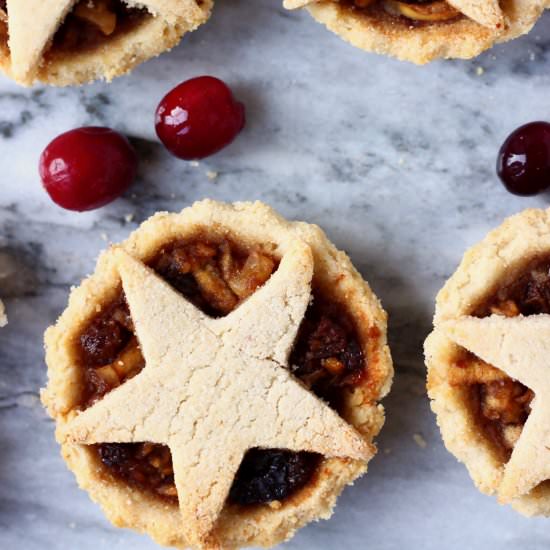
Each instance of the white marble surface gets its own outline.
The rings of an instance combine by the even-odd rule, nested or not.
[[[286,547],[290,549],[344,548],[401,549],[539,549],[550,545],[550,522],[540,519],[526,520],[475,490],[463,466],[444,450],[424,393],[421,344],[430,327],[434,295],[460,259],[462,252],[508,215],[527,207],[547,205],[548,197],[521,199],[505,193],[494,173],[495,155],[505,135],[521,123],[550,117],[550,14],[525,38],[497,48],[472,62],[440,62],[421,68],[356,51],[302,14],[287,14],[275,0],[220,2],[210,23],[186,39],[179,48],[110,85],[97,84],[79,89],[22,89],[3,79],[0,83],[0,254],[9,253],[15,272],[2,287],[10,322],[0,335],[0,547],[27,550],[153,549],[148,538],[112,528],[65,468],[53,439],[53,426],[38,404],[38,389],[45,381],[41,333],[64,308],[69,287],[93,269],[95,257],[108,240],[121,240],[138,223],[158,209],[179,209],[202,197],[265,200],[286,215],[321,224],[336,243],[347,251],[388,308],[396,375],[393,391],[387,402],[387,423],[379,440],[381,451],[372,463],[369,474],[344,493],[333,519],[304,529]],[[57,209],[42,190],[37,175],[37,159],[44,145],[61,131],[87,124],[109,124],[138,138],[142,161],[139,180],[126,197],[97,212],[78,214]],[[248,127],[232,146],[196,167],[170,157],[155,140],[152,118],[158,99],[178,81],[207,72],[228,80],[247,107]],[[428,445],[421,449],[412,438],[419,432]],[[208,170],[220,173],[215,182],[207,179]],[[126,214],[134,214],[136,223],[123,221]]]

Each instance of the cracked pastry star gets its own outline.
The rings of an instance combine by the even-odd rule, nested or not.
[[[543,481],[550,478],[550,315],[541,314],[525,317],[521,316],[508,318],[496,315],[483,318],[465,317],[443,323],[443,330],[449,338],[486,362],[501,370],[533,391],[536,395],[531,406],[531,411],[509,461],[505,466],[502,483],[499,489],[499,497],[502,502],[509,502],[527,493]]]
[[[105,396],[102,400],[78,415],[67,427],[66,438],[80,444],[115,442],[150,442],[168,445],[171,451],[183,526],[190,541],[201,545],[206,541],[222,508],[242,458],[248,449],[258,447],[317,452],[329,457],[370,458],[373,449],[354,429],[292,376],[287,368],[288,356],[310,298],[313,259],[309,247],[298,239],[283,258],[279,267],[266,284],[231,314],[219,319],[209,318],[174,290],[151,270],[120,249],[116,252],[118,268],[146,365],[139,374]]]

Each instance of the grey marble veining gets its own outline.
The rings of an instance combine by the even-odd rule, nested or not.
[[[109,85],[97,84],[77,89],[23,89],[4,79],[0,83],[0,254],[9,254],[13,273],[0,288],[8,309],[9,325],[0,331],[0,547],[27,550],[154,549],[148,538],[112,528],[65,468],[53,439],[53,426],[38,404],[38,389],[45,381],[41,333],[64,308],[69,287],[93,270],[95,258],[106,242],[123,239],[136,225],[158,209],[177,210],[205,196],[224,200],[263,199],[287,216],[321,224],[333,240],[349,254],[381,298],[390,315],[390,337],[396,368],[394,390],[386,401],[387,423],[378,441],[381,451],[371,464],[370,473],[343,494],[333,519],[303,529],[286,547],[290,549],[345,548],[402,549],[540,549],[550,545],[550,522],[541,519],[527,520],[476,491],[465,470],[444,449],[425,395],[421,343],[429,330],[435,293],[457,264],[464,250],[507,216],[527,207],[548,205],[548,196],[521,200],[506,193],[495,178],[495,154],[507,133],[524,122],[550,118],[550,14],[543,18],[529,36],[498,47],[471,62],[438,62],[421,68],[354,50],[303,14],[285,12],[276,0],[218,2],[212,20],[171,52]],[[36,166],[40,151],[57,133],[84,124],[107,124],[132,135],[142,160],[138,182],[125,197],[99,211],[83,214],[66,212],[54,206],[39,185]],[[151,117],[158,101],[175,83],[199,74],[214,74],[227,80],[247,107],[248,126],[232,146],[196,167],[170,157],[156,141]],[[412,438],[415,433],[423,435],[428,447],[420,448]],[[212,182],[208,170],[219,174]]]

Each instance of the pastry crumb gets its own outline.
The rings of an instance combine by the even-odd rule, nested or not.
[[[197,167],[199,166],[199,162],[197,161],[191,161],[190,164],[192,167]]]
[[[0,327],[3,327],[7,325],[8,321],[5,311],[5,310],[4,306],[1,300],[0,303]]]
[[[133,213],[129,213],[124,216],[124,220],[126,223],[130,223],[134,220],[135,216]]]
[[[103,241],[107,242],[109,238],[107,234],[108,233],[102,232],[100,236]]]
[[[423,436],[419,433],[415,433],[414,435],[413,433],[413,439],[418,446],[423,449],[427,448],[427,443]]]
[[[218,172],[214,171],[207,171],[206,174],[209,180],[210,179],[212,181],[216,180],[218,176]]]
[[[479,76],[483,75],[485,71],[483,67],[482,66],[478,66],[477,68],[476,66],[476,75]]]

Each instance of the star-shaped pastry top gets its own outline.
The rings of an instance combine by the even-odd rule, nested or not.
[[[450,5],[470,19],[486,27],[498,28],[503,26],[504,16],[498,0],[485,0],[480,2],[477,0],[446,0]],[[288,9],[297,9],[312,4],[317,3],[322,0],[283,0],[284,7]]]
[[[150,442],[168,445],[171,451],[183,526],[189,544],[204,546],[221,510],[243,456],[248,449],[255,447],[317,452],[329,457],[370,458],[374,451],[353,427],[303,386],[286,368],[289,354],[310,298],[313,261],[309,247],[297,239],[282,258],[278,269],[265,284],[228,316],[218,319],[207,317],[148,268],[120,249],[116,251],[118,268],[146,365],[139,374],[108,394],[100,401],[77,416],[67,427],[67,440],[82,444],[109,442]]]
[[[550,479],[550,315],[542,314],[529,316],[507,317],[495,315],[484,318],[464,317],[441,324],[444,331],[450,339],[488,363],[498,368],[533,391],[535,396],[531,404],[531,412],[523,428],[521,435],[514,448],[509,462],[505,465],[503,477],[499,489],[499,497],[502,502],[508,502],[526,494],[543,481]]]
[[[11,59],[11,72],[16,80],[25,83],[30,83],[43,58],[44,54],[66,17],[77,4],[79,0],[7,0],[8,43]],[[179,0],[122,0],[130,7],[146,8],[151,15],[162,18],[169,22],[191,10],[200,11],[196,3]]]

